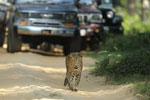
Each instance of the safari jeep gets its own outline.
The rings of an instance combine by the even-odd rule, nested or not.
[[[79,24],[77,14],[77,7],[75,3],[74,0],[8,0],[12,5],[11,7],[9,20],[8,31],[8,37],[7,46],[8,44],[7,51],[10,52],[17,52],[21,50],[22,43],[27,43],[31,46],[29,47],[32,48],[36,49],[38,45],[40,45],[44,42],[51,44],[58,44],[63,46],[64,48],[64,54],[66,55],[71,52],[76,52],[80,51],[80,41],[81,41],[79,28]]]
[[[82,47],[81,45],[82,50],[84,50],[88,48],[90,48],[90,50],[94,50],[98,48],[99,44],[100,43],[102,34],[101,33],[102,29],[100,25],[102,21],[102,15],[101,10],[100,12],[97,8],[97,2],[93,0],[80,0],[81,9],[80,7],[78,14],[80,25],[80,32],[82,39]]]
[[[113,7],[113,1],[111,0],[101,0],[101,3],[98,7],[98,9],[102,12],[103,18],[103,23],[102,23],[104,31],[110,32],[116,34],[123,34],[124,29],[122,25],[123,19],[123,17],[119,15],[116,15],[116,12],[114,8]]]

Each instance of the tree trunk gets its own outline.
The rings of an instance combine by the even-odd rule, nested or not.
[[[142,20],[146,22],[147,22],[148,18],[149,5],[149,0],[142,0]]]
[[[136,0],[128,0],[127,3],[127,9],[130,15],[132,16],[136,15]]]

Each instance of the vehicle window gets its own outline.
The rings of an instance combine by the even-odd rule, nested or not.
[[[7,10],[7,6],[1,5],[0,6],[0,10]]]
[[[93,4],[93,0],[80,0],[80,4],[85,5],[92,5]]]
[[[101,0],[102,3],[107,3],[105,4],[109,3],[112,3],[112,0]]]
[[[29,3],[33,4],[36,3],[40,4],[38,3],[43,4],[53,4],[66,3],[74,3],[74,1],[72,0],[16,0],[16,4],[20,4]]]
[[[111,7],[112,8],[113,7],[113,3],[112,0],[101,0],[101,5],[99,6],[104,7]]]
[[[5,17],[5,13],[0,11],[0,22],[2,19],[3,21]]]

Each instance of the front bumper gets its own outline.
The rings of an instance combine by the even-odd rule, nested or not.
[[[75,30],[77,29],[73,28],[61,28],[51,27],[47,27],[33,26],[29,26],[17,25],[19,26],[15,26],[17,27],[17,31],[19,35],[41,35],[56,36],[62,36],[66,37],[66,36],[70,37],[74,36]]]
[[[122,33],[123,32],[123,28],[120,24],[120,26],[103,26],[103,30],[108,32],[112,32],[115,33],[113,32]]]
[[[92,25],[81,25],[80,28],[80,35],[83,37],[89,37],[94,35],[96,33],[94,32],[99,33],[101,30],[100,25],[94,25],[96,24]],[[96,27],[96,29],[93,28]]]

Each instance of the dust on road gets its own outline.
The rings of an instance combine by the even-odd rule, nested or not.
[[[63,86],[65,75],[66,70],[65,69],[65,57],[51,56],[45,56],[28,52],[12,54],[6,53],[6,49],[0,49],[0,81],[0,100],[137,100],[137,99],[134,95],[129,92],[131,85],[119,85],[121,86],[113,85],[106,85],[105,82],[105,78],[101,77],[95,77],[91,75],[89,75],[89,66],[94,64],[95,61],[93,59],[86,57],[85,56],[83,60],[84,62],[84,67],[82,75],[80,84],[79,85],[79,91],[77,92],[73,92],[68,89],[68,88]]]

